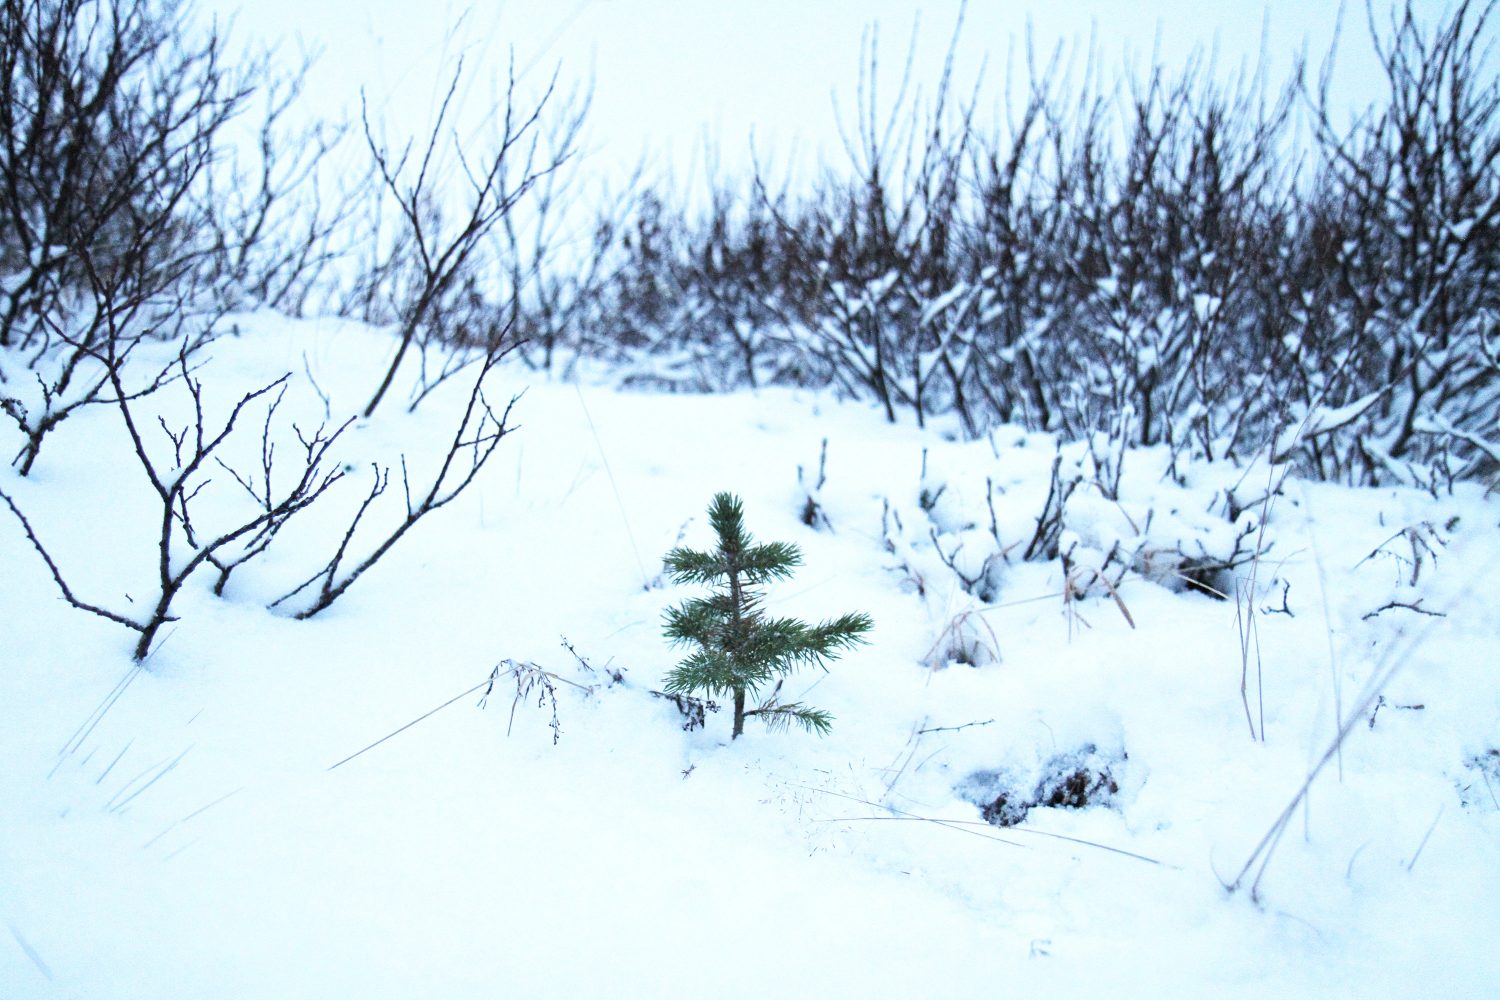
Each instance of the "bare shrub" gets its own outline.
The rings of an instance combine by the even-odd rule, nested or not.
[[[1370,13],[1370,37],[1391,86],[1390,100],[1342,128],[1322,83],[1307,80],[1301,62],[1279,83],[1258,71],[1227,79],[1201,54],[1176,71],[1157,66],[1106,85],[1100,65],[1062,49],[1044,58],[1028,49],[1025,98],[1002,130],[977,125],[974,98],[956,94],[953,50],[927,101],[920,100],[908,63],[888,105],[875,100],[879,47],[867,36],[841,163],[828,165],[807,192],[777,188],[761,170],[748,188],[713,174],[706,213],[692,214],[667,186],[641,193],[622,227],[612,212],[600,218],[611,258],[594,307],[579,311],[578,349],[631,367],[631,384],[705,390],[769,383],[824,384],[877,403],[889,420],[951,415],[971,438],[1007,421],[1076,441],[1129,424],[1131,444],[1167,446],[1175,474],[1192,458],[1249,462],[1271,441],[1274,460],[1322,478],[1362,482],[1392,480],[1439,488],[1459,479],[1493,479],[1500,463],[1492,416],[1500,406],[1496,231],[1500,220],[1500,86],[1483,73],[1494,4],[1468,1],[1429,25],[1406,3],[1383,25]],[[1313,119],[1310,163],[1288,143],[1291,117],[1305,106]]]
[[[1358,482],[1397,481],[1430,485],[1493,474],[1500,461],[1493,417],[1500,408],[1500,367],[1492,321],[1500,296],[1497,281],[1500,211],[1500,84],[1484,70],[1495,4],[1464,1],[1445,20],[1428,26],[1407,2],[1383,27],[1369,11],[1370,34],[1391,91],[1388,106],[1373,109],[1348,133],[1336,128],[1326,83],[1308,98],[1314,107],[1320,158],[1318,190],[1307,212],[1314,222],[1300,248],[1306,313],[1295,362],[1300,370],[1298,403],[1311,419],[1300,450],[1301,463],[1322,477]]]
[[[190,367],[186,352],[179,355],[176,381],[191,402],[192,422],[175,428],[158,416],[156,429],[143,420],[121,382],[121,367],[112,357],[103,358],[117,408],[123,420],[141,470],[160,504],[157,550],[156,595],[146,615],[131,615],[80,600],[19,506],[6,492],[0,494],[49,570],[63,597],[73,606],[139,632],[133,658],[145,660],[161,627],[174,620],[171,605],[189,579],[207,566],[219,573],[213,590],[221,595],[233,570],[264,552],[286,521],[318,500],[343,474],[340,469],[324,470],[328,452],[348,423],[330,432],[323,426],[310,435],[296,434],[302,448],[301,464],[289,486],[273,483],[271,428],[288,375],[242,396],[220,423],[206,415],[203,386]],[[260,448],[262,463],[259,476],[225,465],[217,453],[234,432],[247,408],[261,400],[267,401]],[[214,465],[229,476],[254,501],[248,511],[210,526],[197,516],[195,503],[213,484]],[[165,441],[150,432],[159,429]]]
[[[587,106],[562,99],[555,75],[535,103],[527,107],[520,98],[513,64],[493,119],[496,133],[476,156],[447,124],[463,73],[462,63],[456,68],[429,135],[415,152],[410,139],[396,151],[371,126],[367,102],[362,101],[362,129],[378,180],[378,199],[371,211],[376,230],[370,234],[373,255],[353,296],[377,311],[366,319],[389,319],[397,325],[398,348],[363,414],[370,417],[389,389],[405,357],[414,347],[422,357],[422,377],[413,405],[431,389],[472,362],[501,350],[501,338],[515,329],[502,289],[493,286],[506,272],[496,265],[492,234],[547,179],[563,167],[573,156]],[[378,228],[388,206],[395,216],[394,232],[386,237]],[[446,196],[454,180],[461,194],[456,201]],[[428,369],[429,350],[440,356],[434,369]],[[555,126],[546,118],[557,111]]]
[[[113,374],[100,358],[122,366],[138,339],[179,337],[184,316],[192,316],[184,349],[195,349],[213,325],[196,319],[222,307],[209,272],[219,253],[203,192],[212,174],[224,126],[243,109],[264,66],[255,61],[236,69],[227,65],[224,42],[213,27],[199,30],[173,0],[5,0],[0,10],[0,350],[0,406],[20,430],[24,442],[14,462],[23,475],[30,472],[47,435],[77,410],[107,400]],[[163,384],[159,374],[134,381],[128,393],[137,397]]]
[[[401,540],[423,518],[454,500],[474,481],[502,439],[513,430],[507,422],[518,397],[513,397],[498,416],[483,393],[485,378],[508,352],[499,349],[486,355],[473,382],[463,412],[437,470],[425,491],[414,493],[404,457],[401,461],[401,481],[405,514],[364,549],[365,555],[351,556],[351,547],[374,504],[386,491],[390,483],[390,468],[373,463],[371,489],[351,516],[347,528],[326,562],[308,579],[270,604],[274,609],[308,590],[312,598],[294,614],[297,619],[308,619],[327,609]]]

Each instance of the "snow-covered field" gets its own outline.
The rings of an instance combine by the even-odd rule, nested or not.
[[[1495,619],[1500,501],[1467,484],[1450,496],[1287,482],[1263,504],[1272,469],[1191,468],[1175,486],[1156,452],[1125,453],[1117,503],[1086,484],[1070,499],[1062,528],[1072,565],[1021,559],[1045,502],[1056,441],[1007,429],[966,444],[942,427],[891,426],[874,407],[784,389],[715,397],[619,392],[603,376],[556,384],[510,365],[490,374],[489,395],[499,403],[525,388],[508,435],[471,490],[421,523],[324,614],[305,622],[265,606],[318,568],[369,487],[369,463],[408,460],[416,483],[451,433],[467,387],[457,378],[410,415],[392,404],[337,442],[351,474],[215,597],[207,576],[190,580],[144,668],[131,668],[133,632],[67,606],[14,516],[0,510],[0,995],[7,998],[872,996],[1490,996],[1500,977],[1500,623]],[[821,672],[797,674],[787,692],[837,716],[829,738],[750,727],[732,743],[724,711],[690,732],[674,704],[652,695],[681,654],[661,637],[661,612],[694,592],[662,582],[660,557],[675,544],[708,545],[703,509],[718,489],[742,495],[751,532],[802,547],[806,565],[768,595],[775,611],[813,619],[861,609],[875,619],[872,641]],[[100,406],[59,428],[30,477],[0,476],[80,599],[130,612],[152,596],[158,507],[110,409]],[[356,411],[390,358],[387,335],[350,324],[248,316],[211,348],[205,391],[212,419],[248,389],[294,373],[276,422],[283,456],[324,417]],[[1235,574],[1249,601],[1221,600],[1183,585],[1167,552],[1221,552],[1243,531],[1269,548]],[[982,806],[1021,800],[1071,775],[1091,801],[1081,809],[1039,805],[1009,829],[983,823]],[[1116,543],[1144,570],[1105,588],[1085,568]],[[245,502],[218,468],[196,516],[211,521]],[[254,462],[265,408],[249,408],[225,460]],[[803,510],[827,439],[820,519],[804,525]],[[179,384],[150,398],[176,429],[187,397]],[[1241,646],[1247,604],[1259,642]],[[395,478],[380,516],[397,516]]]

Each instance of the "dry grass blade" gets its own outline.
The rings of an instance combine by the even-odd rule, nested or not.
[[[448,700],[356,752],[330,766],[327,770],[332,771],[373,749],[463,698],[481,689],[492,685],[497,676],[498,667],[487,679]]]
[[[1440,806],[1434,819],[1426,831],[1406,868],[1407,873],[1411,873],[1443,815],[1446,806]]]
[[[513,724],[516,705],[533,690],[537,683],[545,683],[547,696],[553,697],[554,710],[553,716],[554,744],[560,732],[556,715],[555,690],[550,681],[560,681],[588,693],[594,690],[592,686],[583,685],[543,670],[535,664],[522,664],[507,660],[496,666],[485,680],[464,691],[356,752],[330,766],[327,770],[332,771],[391,739],[458,701],[482,689],[486,689],[480,701],[481,708],[492,691],[495,683],[501,676],[513,676],[517,681],[517,694],[512,706],[510,720]],[[502,671],[501,666],[510,664],[509,669]]]
[[[988,621],[980,616],[985,612],[996,608],[968,608],[951,617],[921,661],[931,667],[943,665],[938,661],[939,654],[959,652],[974,659],[973,654],[966,648],[964,630],[971,621],[977,621],[989,638],[987,645],[976,635],[976,646],[988,654],[993,662],[999,662],[1001,658],[998,635]]]
[[[1094,570],[1095,579],[1102,583],[1114,601],[1128,625],[1133,631],[1137,628],[1134,619],[1116,587],[1108,578],[1106,574],[1096,570]]]
[[[1259,887],[1281,838],[1298,808],[1306,799],[1316,779],[1326,766],[1338,756],[1347,737],[1375,706],[1380,695],[1402,666],[1406,664],[1441,619],[1433,619],[1421,631],[1406,637],[1406,641],[1389,646],[1381,657],[1361,699],[1345,717],[1336,734],[1309,772],[1295,794],[1259,841],[1232,882],[1224,886],[1231,892],[1239,891],[1252,870],[1256,873],[1250,883],[1251,899],[1260,902]],[[1477,580],[1470,580],[1458,593],[1473,594]]]
[[[955,820],[924,816],[908,812],[897,807],[822,788],[798,784],[794,787],[827,795],[885,811],[893,814],[888,816],[831,817],[821,822],[888,821],[922,822],[977,836],[1011,846],[1025,847],[1025,845],[990,832],[994,827],[988,823],[976,820]],[[1177,867],[1147,856],[1093,841],[1045,831],[1012,826],[1008,833],[1035,836],[1077,844],[1128,857],[1162,867]]]
[[[1332,618],[1325,567],[1318,545],[1316,532],[1310,530],[1309,534],[1316,568],[1324,620],[1324,630],[1327,647],[1328,661],[1333,689],[1335,720],[1343,718],[1343,698],[1342,679],[1339,672],[1333,635]],[[1343,772],[1342,742],[1338,740],[1336,754],[1339,777],[1342,782]],[[1312,508],[1311,499],[1303,490],[1303,501],[1310,518]]]

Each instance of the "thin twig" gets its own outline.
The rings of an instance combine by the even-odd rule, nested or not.
[[[959,731],[971,727],[987,726],[995,722],[994,718],[989,720],[969,722],[958,726],[936,727],[918,730],[918,735],[948,731]]]

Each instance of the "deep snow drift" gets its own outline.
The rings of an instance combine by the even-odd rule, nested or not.
[[[14,516],[0,510],[0,761],[0,996],[15,997],[957,996],[990,993],[1132,996],[1485,996],[1500,978],[1500,694],[1493,566],[1500,555],[1498,500],[1469,485],[1448,496],[1281,481],[1276,470],[1197,467],[1168,478],[1163,454],[1125,452],[1115,499],[1104,495],[1086,448],[1004,428],[977,442],[885,422],[872,407],[785,389],[705,398],[616,392],[601,378],[551,384],[514,365],[490,375],[493,400],[524,390],[509,435],[469,492],[422,522],[328,611],[306,623],[265,607],[316,569],[369,489],[370,461],[426,474],[467,390],[458,378],[409,415],[393,404],[338,442],[351,474],[216,597],[195,577],[143,670],[130,667],[131,632],[66,606]],[[773,611],[813,619],[858,608],[876,621],[871,643],[788,690],[837,717],[828,739],[750,728],[732,744],[724,711],[689,731],[677,706],[650,693],[681,654],[661,638],[661,612],[690,591],[662,584],[660,556],[676,543],[705,544],[704,506],[717,489],[742,495],[751,532],[801,546],[806,566],[768,594]],[[0,477],[80,597],[127,610],[150,598],[155,555],[150,493],[112,412],[101,405],[60,428],[30,478]],[[288,455],[293,418],[305,431],[362,404],[390,353],[386,336],[357,326],[249,316],[211,348],[205,394],[220,415],[246,390],[294,372],[276,430]],[[1057,457],[1087,474],[1055,524],[1063,559],[1025,561]],[[1192,568],[1261,542],[1257,562],[1191,584]],[[243,420],[229,462],[257,460],[262,411]],[[185,416],[180,385],[151,398],[174,428]],[[202,516],[244,501],[219,473]],[[826,438],[826,463],[813,526],[802,523]],[[464,696],[362,754],[361,750],[467,691]]]

